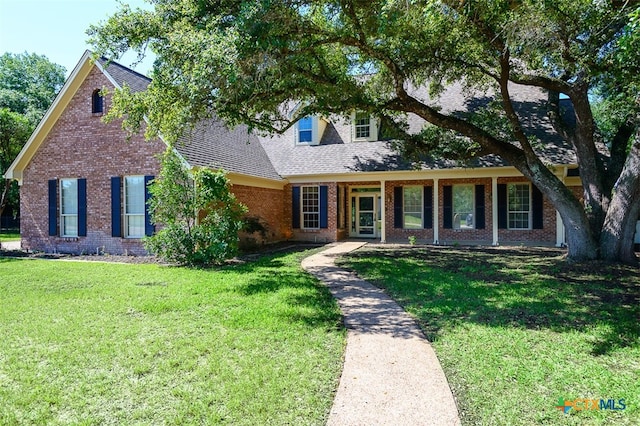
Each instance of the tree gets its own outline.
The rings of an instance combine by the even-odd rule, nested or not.
[[[242,226],[241,216],[247,211],[230,191],[230,183],[223,172],[206,169],[188,170],[173,149],[167,148],[161,159],[161,170],[159,176],[150,183],[149,188],[152,195],[149,203],[153,221],[163,226],[156,234],[145,238],[144,242],[147,249],[165,260],[191,266],[200,265],[219,264],[237,253],[238,233]]]
[[[640,139],[638,132],[640,101],[638,97],[639,61],[638,1],[539,0],[348,1],[279,0],[260,2],[225,0],[217,2],[157,0],[153,11],[124,9],[89,32],[99,52],[117,57],[129,46],[143,55],[147,47],[157,55],[149,91],[137,97],[120,94],[120,112],[138,111],[129,124],[135,127],[144,113],[149,119],[152,132],[175,138],[194,121],[216,114],[232,125],[246,122],[252,129],[281,132],[308,114],[346,114],[354,110],[376,114],[411,146],[452,157],[462,152],[467,158],[491,153],[499,155],[534,183],[556,207],[566,227],[569,257],[578,261],[598,258],[635,262],[632,228],[640,213]],[[548,92],[546,107],[555,132],[574,148],[583,185],[582,201],[571,192],[542,161],[510,92],[514,84],[534,87]],[[442,113],[438,107],[415,96],[409,88],[427,85],[435,96],[449,84],[457,81],[474,90],[493,89],[494,101],[485,111],[465,117]],[[596,92],[624,116],[607,122],[612,126],[607,132],[599,131],[592,107]],[[420,135],[406,135],[402,114],[414,113],[429,123]],[[564,97],[571,102],[569,114],[560,108]],[[303,105],[293,115],[290,105]]]
[[[0,58],[0,175],[3,175],[22,148],[64,83],[65,69],[61,66],[50,62],[46,57],[27,53],[15,55],[10,53],[5,53]],[[0,217],[7,205],[11,204],[18,208],[18,191],[17,184],[5,179],[0,189]]]

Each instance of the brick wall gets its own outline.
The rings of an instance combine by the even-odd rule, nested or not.
[[[493,238],[492,180],[488,178],[469,179],[439,179],[438,184],[439,199],[433,203],[438,207],[438,223],[433,225],[439,227],[439,244],[492,244]],[[484,185],[485,229],[443,229],[443,187],[447,185],[462,185],[464,184],[477,185]],[[394,228],[394,188],[400,186],[434,186],[434,180],[408,180],[404,181],[386,181],[385,198],[386,219],[385,223],[387,242],[407,242],[409,236],[415,236],[420,243],[432,243],[434,236],[433,229],[406,229]],[[556,212],[549,200],[543,197],[543,229],[519,230],[498,229],[498,236],[500,244],[537,244],[550,245],[556,243]],[[519,178],[499,178],[497,183],[527,183],[527,179]]]
[[[392,242],[408,243],[408,236],[415,236],[419,243],[425,243],[429,244],[433,243],[433,228],[429,229],[406,229],[394,227],[394,190],[396,187],[411,186],[428,186],[433,187],[434,183],[433,180],[408,180],[406,181],[396,181],[386,182],[385,191],[385,209],[386,213],[385,222],[386,240]]]
[[[338,185],[334,182],[312,182],[294,186],[305,186],[324,185],[328,187],[327,200],[328,219],[327,228],[315,229],[294,229],[291,227],[292,221],[292,185],[287,185],[284,192],[285,196],[284,201],[285,207],[284,209],[286,218],[284,224],[287,224],[291,233],[291,239],[298,241],[327,242],[338,241],[338,235],[345,235],[344,229],[338,230],[337,221],[337,215]]]
[[[260,232],[256,232],[250,233],[244,232],[240,234],[240,241],[241,247],[251,247],[285,239],[290,229],[290,222],[285,221],[285,216],[284,190],[261,188],[242,185],[233,185],[232,190],[239,201],[245,205],[248,209],[247,217],[258,222],[264,229],[264,234]]]
[[[165,144],[159,140],[147,142],[142,135],[136,135],[128,141],[119,121],[106,124],[101,121],[102,116],[91,113],[93,91],[105,87],[111,88],[110,82],[94,67],[44,141],[24,172],[24,178],[21,190],[21,232],[24,249],[51,252],[75,253],[146,254],[140,239],[130,239],[111,236],[111,220],[110,177],[115,176],[138,175],[158,175],[159,163],[155,156],[165,150]],[[48,179],[87,178],[87,237],[65,238],[48,235]],[[267,230],[264,237],[258,234],[242,234],[241,240],[248,245],[282,240],[290,221],[284,222],[283,191],[237,185],[232,188],[239,200],[249,207],[249,216],[257,217]],[[109,96],[105,100],[105,112],[109,107]]]
[[[499,243],[505,245],[522,243],[527,244],[555,245],[556,241],[556,210],[548,199],[543,196],[543,229],[519,230],[498,229]],[[517,183],[529,183],[529,181],[523,178],[498,178],[498,184]]]
[[[109,253],[145,254],[140,239],[111,238],[110,177],[129,175],[157,175],[160,166],[155,156],[166,148],[160,140],[148,142],[139,134],[127,141],[119,121],[106,124],[101,121],[101,115],[92,114],[92,94],[94,90],[112,86],[102,73],[94,67],[44,141],[24,172],[24,180],[21,189],[21,230],[23,247],[31,250],[79,253],[83,252],[92,253],[98,251]],[[48,179],[87,178],[87,236],[75,238],[52,237],[48,235]],[[105,112],[109,107],[110,99],[107,95],[105,99]]]

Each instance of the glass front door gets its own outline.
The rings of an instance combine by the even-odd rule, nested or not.
[[[358,208],[357,216],[358,220],[358,235],[364,237],[375,237],[375,230],[376,226],[375,215],[375,197],[372,195],[359,195],[357,204]]]
[[[363,193],[351,195],[351,225],[350,236],[364,238],[375,238],[379,236],[380,210],[380,195],[376,193]]]

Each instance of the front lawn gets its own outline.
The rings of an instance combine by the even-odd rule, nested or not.
[[[511,425],[549,424],[577,425],[590,424],[640,425],[640,269],[596,263],[572,265],[562,259],[559,250],[521,249],[421,248],[398,248],[362,249],[349,255],[341,261],[342,265],[356,270],[361,276],[382,287],[418,320],[437,353],[458,402],[464,424],[488,424]],[[578,399],[605,400],[605,406],[621,408],[620,400],[624,398],[625,410],[571,410],[566,414],[556,408],[560,399],[571,401]],[[593,402],[578,401],[578,407],[592,408]]]
[[[193,270],[153,265],[134,265],[0,258],[0,424],[325,424],[341,370],[345,338],[338,309],[326,288],[301,270],[299,263],[303,253],[270,256],[253,263],[214,270]]]
[[[3,242],[19,241],[20,239],[20,233],[17,231],[0,231],[0,243]]]

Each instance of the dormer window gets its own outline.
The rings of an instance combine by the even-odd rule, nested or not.
[[[303,145],[319,145],[321,139],[327,124],[326,120],[317,116],[305,116],[296,122],[294,126],[296,144]]]
[[[313,141],[313,119],[310,115],[299,120],[298,125],[298,143],[309,143]]]
[[[100,89],[97,89],[93,91],[92,96],[92,113],[95,114],[102,114],[103,112],[103,97]]]
[[[364,113],[356,113],[354,125],[355,125],[355,131],[356,139],[368,139],[370,136],[370,122],[371,120],[369,115]]]
[[[378,139],[378,120],[369,114],[364,112],[354,112],[352,115],[352,141],[374,141]]]

